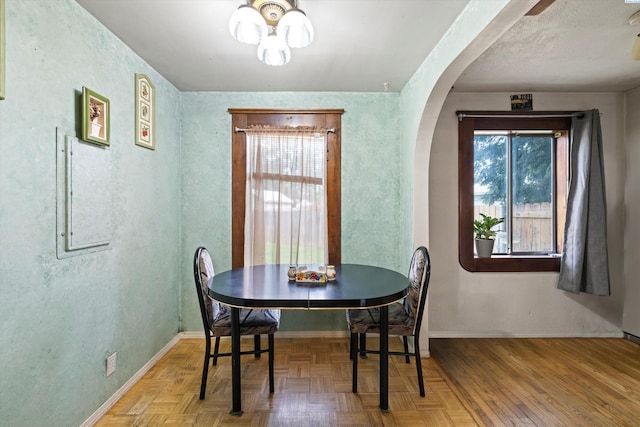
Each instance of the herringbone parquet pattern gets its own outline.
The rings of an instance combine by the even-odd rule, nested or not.
[[[244,414],[240,417],[230,415],[231,401],[231,374],[230,357],[220,358],[216,367],[210,367],[205,400],[198,400],[204,349],[204,339],[182,339],[95,425],[100,426],[146,426],[169,425],[192,426],[290,426],[295,427],[314,426],[473,426],[477,424],[447,383],[433,360],[423,358],[426,398],[421,398],[418,391],[415,363],[406,364],[403,357],[391,356],[389,365],[390,411],[384,415],[379,409],[378,378],[378,355],[371,355],[359,363],[359,394],[351,393],[351,365],[347,338],[275,338],[275,394],[269,394],[267,359],[265,354],[260,360],[247,355],[242,357],[242,401]],[[394,350],[402,350],[402,342],[392,338],[389,347]],[[230,340],[221,340],[221,351],[230,351]],[[252,339],[243,339],[243,347],[252,347]],[[370,338],[369,343],[372,348],[377,346],[376,338]]]

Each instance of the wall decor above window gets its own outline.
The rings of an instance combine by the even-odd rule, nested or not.
[[[522,94],[518,95],[511,95],[510,99],[511,105],[511,111],[528,111],[533,110],[533,103],[532,94]]]
[[[110,145],[109,138],[110,131],[109,127],[110,121],[110,103],[108,99],[101,95],[83,86],[82,101],[82,139],[89,142],[104,145]]]
[[[135,129],[136,133],[135,140],[135,144],[155,151],[155,87],[148,76],[144,74],[135,74]]]

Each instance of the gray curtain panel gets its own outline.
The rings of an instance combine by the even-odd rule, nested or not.
[[[575,293],[583,292],[601,296],[610,296],[610,287],[607,243],[605,186],[602,147],[602,136],[599,110],[585,111],[583,117],[573,117],[572,122],[571,151],[571,179],[568,197],[563,254],[557,288]]]

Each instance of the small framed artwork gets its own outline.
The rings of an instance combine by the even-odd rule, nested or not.
[[[135,129],[136,133],[135,140],[135,144],[155,151],[155,87],[147,75],[143,74],[135,74],[135,100],[136,104],[135,113]]]
[[[82,106],[83,110],[82,117],[82,134],[83,140],[103,145],[110,145],[109,141],[110,127],[110,104],[108,99],[83,86],[82,101]]]
[[[5,36],[6,38],[5,19],[5,0],[0,0],[0,99],[5,99],[5,55],[6,43]]]
[[[511,107],[511,111],[529,111],[533,109],[532,100],[532,94],[522,94],[518,95],[510,95]]]

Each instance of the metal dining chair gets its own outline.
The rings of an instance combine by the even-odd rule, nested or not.
[[[430,275],[430,259],[428,250],[422,245],[416,249],[413,254],[408,275],[409,281],[408,293],[402,302],[392,303],[388,308],[389,313],[388,330],[389,335],[403,336],[404,352],[393,352],[389,351],[389,355],[400,355],[405,356],[406,363],[410,363],[410,356],[415,356],[419,388],[421,397],[425,396],[424,386],[419,346],[419,338]],[[351,334],[350,353],[353,369],[352,388],[353,392],[357,393],[357,372],[358,356],[365,357],[367,353],[379,354],[379,350],[367,350],[366,345],[366,333],[380,333],[380,315],[378,309],[355,309],[347,311],[347,323]],[[413,352],[409,351],[408,337],[413,337]]]
[[[219,353],[219,347],[220,337],[231,336],[231,309],[227,306],[219,303],[208,296],[208,283],[215,273],[210,255],[206,248],[198,246],[194,258],[194,272],[195,282],[205,335],[206,344],[200,394],[200,400],[204,399],[208,372],[209,360],[212,359],[212,364],[216,366],[218,357],[231,356],[231,353]],[[256,358],[262,353],[269,352],[269,387],[270,393],[274,393],[274,333],[279,329],[280,310],[246,309],[240,309],[240,335],[255,335],[255,341],[254,351],[240,351],[241,355],[253,354]],[[268,334],[268,349],[260,349],[260,335]],[[211,352],[211,338],[215,338],[214,352]]]

